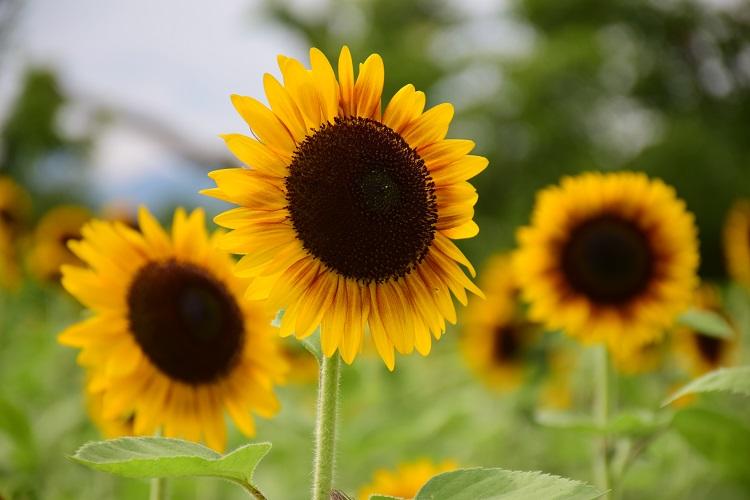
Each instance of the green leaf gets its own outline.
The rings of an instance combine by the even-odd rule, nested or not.
[[[746,453],[750,448],[750,428],[741,422],[727,415],[711,410],[699,408],[687,408],[676,413],[673,420],[673,428],[697,451],[712,462],[720,466],[726,471],[744,476],[750,473],[750,462]]]
[[[659,414],[646,410],[638,410],[615,415],[609,420],[606,426],[602,426],[594,420],[591,416],[554,411],[541,411],[536,413],[535,418],[536,422],[546,427],[598,434],[629,435],[636,435],[641,436],[651,434],[664,428],[669,424],[669,415]]]
[[[93,469],[131,478],[161,478],[187,476],[212,476],[236,481],[242,483],[251,481],[256,466],[272,447],[270,443],[247,444],[223,456],[205,446],[187,441],[176,439],[153,437],[127,437],[112,440],[88,443],[82,446],[71,458],[75,461]]]
[[[750,366],[741,366],[743,367],[722,368],[704,375],[692,381],[674,393],[662,403],[663,407],[682,397],[689,394],[708,392],[718,392],[716,391],[729,392],[750,396]]]
[[[703,335],[717,338],[730,339],[734,338],[734,331],[729,323],[720,315],[712,311],[692,308],[686,311],[678,318],[678,323],[688,327]]]
[[[440,474],[434,477],[420,489],[414,500],[526,500],[532,498],[551,500],[590,500],[598,498],[603,494],[591,486],[581,482],[538,472],[512,471],[494,468],[475,468],[458,470]]]

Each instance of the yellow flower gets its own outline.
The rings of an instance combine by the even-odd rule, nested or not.
[[[609,174],[593,173],[563,178],[560,185],[548,188],[539,193],[530,226],[520,229],[518,235],[520,247],[515,257],[516,269],[525,299],[530,302],[529,316],[534,320],[543,321],[550,329],[563,329],[570,335],[584,342],[607,342],[612,351],[625,350],[659,339],[678,314],[688,306],[697,281],[696,274],[699,259],[697,237],[693,217],[671,187],[658,180],[650,180],[644,174],[625,172]]]
[[[563,348],[559,348],[548,355],[548,373],[541,387],[539,395],[539,407],[543,409],[556,410],[565,410],[572,407],[574,395],[572,384],[572,377],[576,362],[576,358],[572,354],[569,349]]]
[[[519,301],[519,289],[510,257],[505,255],[496,255],[489,260],[480,276],[480,286],[486,296],[486,300],[476,299],[470,301],[465,318],[461,341],[462,350],[469,365],[477,375],[491,387],[502,390],[511,390],[516,388],[522,383],[527,370],[531,348],[539,333],[539,326],[528,321],[525,317]]]
[[[82,262],[69,250],[68,243],[81,238],[81,228],[92,216],[86,208],[72,205],[60,205],[47,212],[38,223],[34,233],[31,251],[29,257],[29,266],[31,271],[38,279],[46,281],[57,281],[60,277],[60,269],[62,265],[71,264],[78,264]]]
[[[15,289],[20,285],[22,274],[19,249],[19,240],[27,228],[28,217],[30,212],[31,200],[29,194],[9,177],[0,176],[0,288]]]
[[[298,60],[279,56],[283,84],[267,73],[263,80],[270,109],[254,98],[232,95],[233,105],[249,125],[255,138],[233,133],[224,137],[228,147],[247,167],[212,171],[217,187],[204,193],[240,206],[218,216],[215,222],[232,230],[222,242],[226,249],[244,256],[237,266],[238,274],[255,279],[248,296],[268,299],[273,307],[285,309],[280,333],[305,338],[320,326],[323,353],[330,357],[337,351],[350,364],[359,352],[367,325],[378,352],[390,370],[395,366],[394,352],[429,354],[432,334],[437,340],[445,330],[445,321],[456,322],[451,292],[462,304],[467,302],[466,290],[481,294],[458,264],[465,266],[473,276],[473,267],[451,240],[473,237],[479,230],[473,219],[477,193],[468,180],[487,167],[486,158],[468,155],[475,143],[467,140],[444,139],[453,116],[453,106],[444,102],[424,112],[425,95],[410,85],[403,86],[381,113],[384,70],[382,58],[374,53],[361,65],[355,82],[351,54],[345,46],[339,56],[338,79],[326,57],[318,49],[310,49],[311,69],[306,69]]]
[[[693,376],[698,376],[721,367],[731,365],[735,362],[739,344],[738,340],[739,332],[724,310],[720,291],[715,285],[703,284],[696,291],[694,299],[694,307],[714,312],[722,316],[733,328],[735,333],[733,339],[724,339],[706,335],[685,326],[678,327],[675,332],[675,351],[684,368]]]
[[[316,383],[318,378],[318,363],[314,356],[299,342],[294,339],[284,339],[282,346],[282,352],[290,368],[287,378],[287,382],[301,384]]]
[[[109,421],[132,413],[134,434],[149,435],[160,429],[166,437],[179,436],[195,441],[202,439],[218,451],[224,448],[226,439],[224,416],[225,409],[243,433],[253,436],[255,428],[251,412],[264,417],[272,417],[280,408],[272,389],[286,369],[271,322],[272,316],[261,305],[241,298],[247,282],[233,275],[231,256],[215,247],[216,234],[210,237],[206,232],[203,210],[196,210],[189,215],[180,209],[175,215],[170,236],[145,209],[141,209],[139,216],[140,233],[119,222],[92,221],[83,228],[83,240],[69,243],[71,248],[89,267],[64,266],[62,283],[66,289],[94,313],[91,317],[66,329],[59,337],[61,343],[82,349],[77,361],[90,370],[89,392],[102,396],[102,418]]]
[[[628,375],[632,375],[646,373],[656,371],[663,365],[666,346],[666,342],[660,339],[640,344],[623,344],[622,348],[612,351],[612,359],[614,368],[621,373]]]
[[[92,421],[100,431],[104,437],[109,439],[124,436],[130,436],[134,435],[133,422],[134,424],[134,416],[132,413],[128,414],[123,414],[116,417],[104,418],[103,406],[104,392],[92,392],[86,389],[85,394],[87,411]]]
[[[362,488],[359,494],[360,500],[368,500],[371,496],[376,494],[408,499],[413,499],[424,484],[435,475],[454,470],[459,466],[453,461],[447,460],[437,465],[427,459],[421,459],[416,461],[399,465],[395,471],[381,469],[375,472],[372,483]]]
[[[746,286],[750,288],[750,200],[738,200],[729,212],[724,226],[723,237],[724,249],[727,271],[731,277]]]
[[[9,177],[5,176],[0,176],[0,239],[8,239],[12,240],[18,237],[26,227],[30,213],[31,205],[31,197],[24,189]]]

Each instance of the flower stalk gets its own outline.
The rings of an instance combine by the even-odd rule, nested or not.
[[[315,435],[315,447],[313,469],[313,487],[312,496],[313,500],[328,500],[332,489],[335,462],[336,429],[338,409],[338,399],[341,361],[339,354],[335,353],[331,358],[323,356],[320,365],[318,395]]]
[[[609,365],[608,352],[605,345],[601,344],[595,348],[594,390],[593,407],[593,415],[596,425],[600,430],[601,434],[595,438],[594,447],[594,476],[597,484],[605,494],[602,498],[606,500],[610,499],[609,445],[606,429],[609,415]]]

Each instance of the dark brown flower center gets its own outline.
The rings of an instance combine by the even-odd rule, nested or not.
[[[635,297],[647,288],[653,274],[654,258],[647,235],[636,224],[616,216],[606,215],[582,223],[572,231],[562,250],[562,268],[569,285],[576,291],[596,303],[615,305],[624,303]]]
[[[425,258],[434,237],[437,214],[435,187],[423,160],[397,132],[374,120],[356,117],[336,118],[334,124],[327,123],[303,141],[296,150],[286,180],[286,196],[293,226],[305,249],[337,274],[364,282],[382,282],[404,276],[409,273]]]
[[[524,344],[523,334],[525,330],[521,324],[512,323],[501,325],[495,328],[492,346],[492,359],[501,364],[517,360],[522,357],[522,353]]]
[[[721,339],[714,337],[701,334],[696,332],[694,336],[695,344],[703,360],[712,366],[717,366],[720,364],[722,357],[725,343]]]
[[[130,328],[137,342],[150,361],[169,377],[191,384],[208,383],[228,373],[236,363],[244,341],[244,324],[242,312],[235,300],[226,287],[206,270],[193,264],[170,260],[162,262],[151,262],[140,269],[130,287],[127,297]]]

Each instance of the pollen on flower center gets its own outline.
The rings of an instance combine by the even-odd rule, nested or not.
[[[618,217],[606,215],[584,222],[574,229],[562,250],[562,265],[564,273],[572,288],[597,303],[610,304],[622,303],[636,296],[648,286],[653,273],[653,256],[646,234],[634,224]]]
[[[285,183],[287,200],[293,226],[305,249],[337,274],[366,283],[375,282],[380,283],[407,275],[425,258],[434,237],[437,215],[435,187],[423,160],[398,133],[379,122],[362,117],[346,117],[323,125],[297,147]]]
[[[244,340],[244,324],[241,310],[224,285],[203,269],[192,264],[169,260],[162,262],[152,262],[141,268],[131,283],[127,297],[130,327],[135,339],[151,362],[170,377],[192,384],[207,383],[227,373],[234,366]]]

